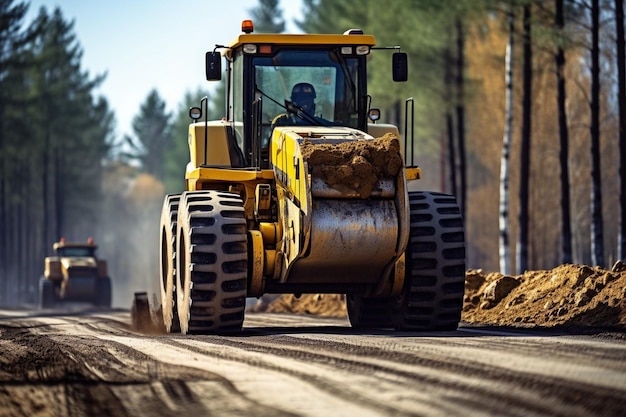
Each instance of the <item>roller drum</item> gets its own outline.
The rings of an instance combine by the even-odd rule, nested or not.
[[[313,200],[310,242],[309,249],[302,257],[295,261],[289,274],[288,282],[297,283],[356,283],[360,282],[373,283],[378,282],[387,264],[393,259],[398,237],[398,218],[394,200],[326,199]]]
[[[91,302],[96,293],[96,285],[97,277],[72,277],[64,287],[64,299],[68,301],[82,301]]]

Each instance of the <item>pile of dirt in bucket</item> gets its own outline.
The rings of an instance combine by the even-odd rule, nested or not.
[[[316,143],[309,139],[305,139],[300,147],[303,158],[308,164],[312,176],[322,178],[327,185],[340,191],[347,189],[355,191],[363,198],[368,198],[379,180],[387,178],[394,178],[402,168],[403,162],[400,152],[400,143],[397,137],[391,134],[387,134],[381,137],[371,140],[360,140],[344,142],[336,144],[322,143]]]

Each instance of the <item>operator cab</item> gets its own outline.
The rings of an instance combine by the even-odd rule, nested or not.
[[[244,21],[242,27],[243,33],[228,47],[218,46],[206,55],[206,74],[208,80],[221,80],[221,54],[216,50],[223,47],[228,66],[227,120],[232,125],[237,144],[243,152],[244,167],[269,168],[269,145],[273,129],[280,118],[282,126],[296,125],[315,126],[341,126],[367,132],[367,121],[370,99],[367,93],[366,59],[376,41],[372,35],[364,35],[361,30],[350,30],[341,35],[304,35],[252,34],[252,21]],[[314,93],[314,105],[305,107],[297,103],[294,92],[296,87],[304,84],[312,86]],[[394,55],[394,64],[406,66],[406,59],[396,59],[397,51]],[[394,68],[394,79],[397,73],[406,76],[406,68]]]
[[[94,242],[93,238],[88,238],[87,243],[73,243],[67,242],[63,236],[58,243],[53,244],[53,249],[58,257],[90,257],[95,258],[97,246]]]

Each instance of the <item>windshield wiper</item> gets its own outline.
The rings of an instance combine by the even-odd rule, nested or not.
[[[329,123],[325,123],[315,117],[311,115],[299,106],[291,101],[285,100],[285,105],[279,102],[265,93],[257,87],[256,89],[260,94],[279,106],[289,113],[296,115],[297,117],[310,123],[317,126],[329,126]]]
[[[351,99],[352,109],[349,109],[356,113],[356,87],[349,70],[348,66],[344,57],[340,54],[336,48],[330,52],[333,55],[337,62],[339,62],[343,73],[346,80],[348,84],[349,90],[351,94]]]

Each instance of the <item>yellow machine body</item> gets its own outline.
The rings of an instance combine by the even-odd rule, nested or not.
[[[53,248],[56,254],[45,258],[43,279],[53,283],[53,295],[57,301],[82,301],[91,302],[99,296],[98,291],[102,289],[110,291],[110,286],[106,260],[98,259],[95,254],[97,247],[91,240],[85,243],[81,242],[67,242],[63,239],[53,244]],[[106,301],[110,304],[109,296]],[[99,283],[106,280],[105,284]]]
[[[408,182],[421,179],[421,169],[412,163],[413,141],[402,140],[397,126],[378,122],[381,110],[370,108],[372,99],[367,90],[367,63],[377,41],[360,30],[350,30],[342,34],[253,34],[251,24],[243,23],[243,33],[227,46],[219,46],[206,53],[206,72],[209,82],[222,79],[222,60],[228,65],[225,116],[219,120],[209,121],[207,98],[188,112],[192,120],[187,133],[190,158],[185,171],[186,190],[165,196],[161,217],[160,250],[160,306],[167,331],[204,333],[236,331],[242,327],[246,298],[267,294],[346,293],[349,316],[354,326],[392,326],[401,328],[455,326],[458,322],[463,285],[464,253],[462,222],[454,197],[428,192],[416,194],[409,191]],[[407,56],[391,46],[393,53],[392,65],[393,81],[407,81]],[[424,264],[433,270],[425,271],[427,287],[423,291],[418,277]],[[418,297],[426,297],[428,306],[422,307]],[[420,227],[427,235],[415,234]]]

